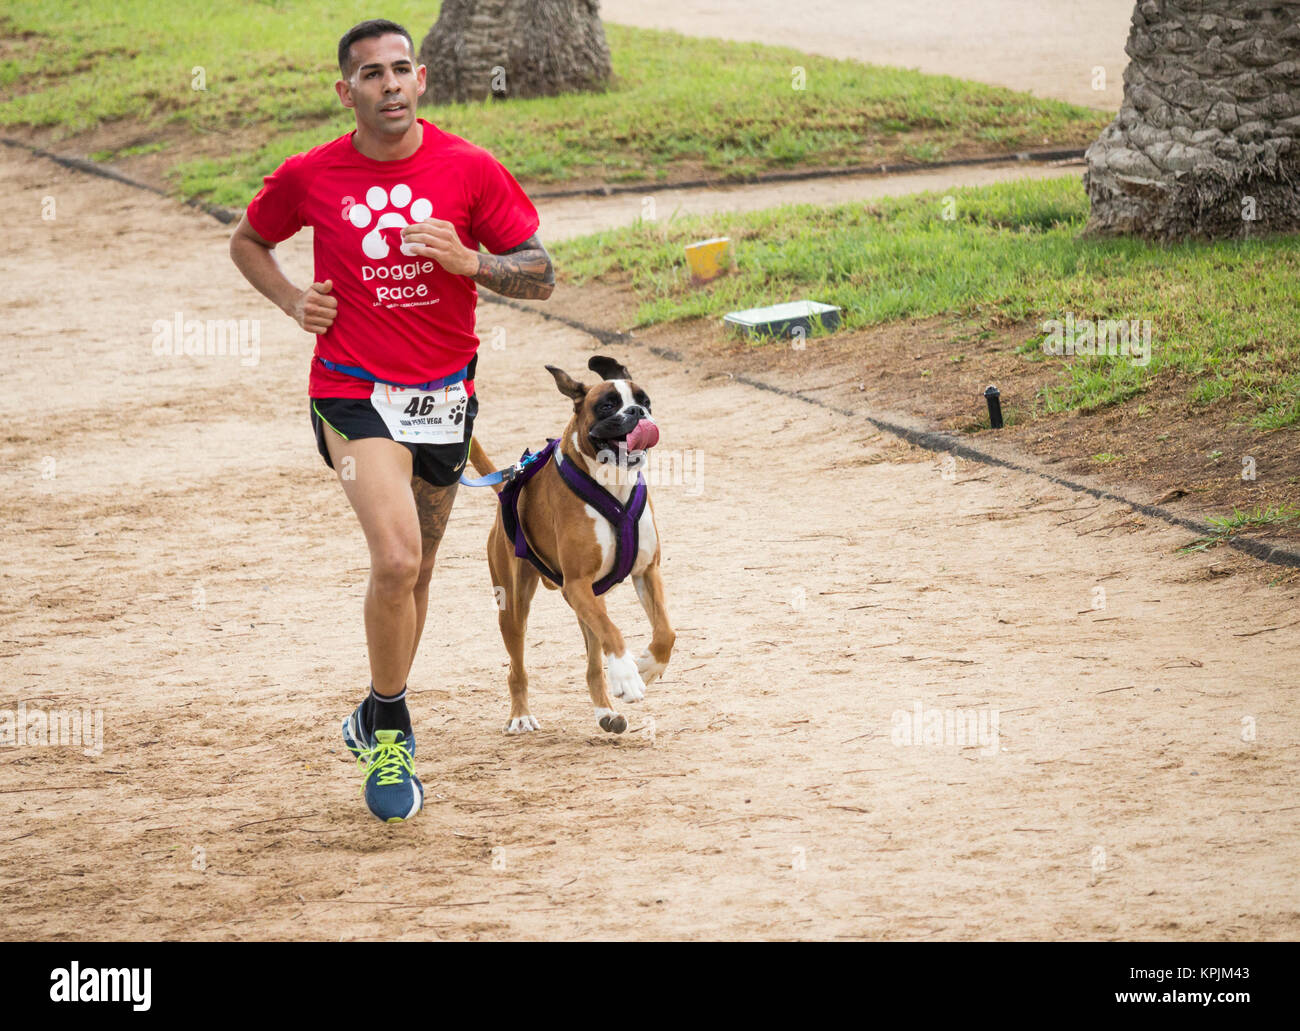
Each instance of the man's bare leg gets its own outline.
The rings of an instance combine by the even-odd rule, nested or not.
[[[422,552],[420,519],[411,487],[412,459],[407,447],[385,438],[346,440],[332,432],[325,433],[330,456],[344,490],[362,526],[370,553],[371,571],[363,608],[372,681],[376,695],[391,696],[402,693],[418,631],[415,586],[421,574]]]
[[[417,476],[411,479],[411,489],[415,499],[419,521],[422,550],[420,570],[414,586],[415,630],[408,668],[413,664],[425,621],[428,602],[428,591],[438,549],[457,493],[458,483],[436,488]]]
[[[418,631],[415,589],[422,565],[420,519],[411,485],[412,458],[408,448],[387,438],[364,438],[350,441],[329,430],[325,433],[331,460],[365,533],[371,564],[364,609],[372,683],[368,696],[342,724],[344,742],[365,772],[363,791],[371,813],[388,824],[413,818],[423,808],[424,790],[414,768],[415,741],[404,688]]]

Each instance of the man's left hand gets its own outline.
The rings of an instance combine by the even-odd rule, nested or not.
[[[408,226],[402,230],[403,242],[417,255],[435,260],[448,272],[459,275],[474,276],[479,270],[479,253],[463,245],[453,224],[441,219],[429,218]]]

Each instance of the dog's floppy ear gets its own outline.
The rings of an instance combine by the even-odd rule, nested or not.
[[[575,380],[564,371],[554,366],[546,365],[545,367],[552,375],[560,391],[574,401],[575,405],[581,404],[585,398],[588,390],[587,386]]]
[[[625,379],[631,379],[630,374],[624,365],[612,358],[601,355],[595,355],[588,360],[588,368],[596,373],[606,380]]]

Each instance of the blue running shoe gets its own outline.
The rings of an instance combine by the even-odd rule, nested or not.
[[[377,818],[387,823],[395,823],[410,819],[420,811],[423,805],[423,786],[414,774],[412,753],[405,743],[403,732],[395,730],[376,730],[373,736],[373,744],[358,755],[357,764],[364,771],[363,790],[368,807]]]
[[[352,714],[342,722],[344,744],[356,758],[358,768],[366,772],[362,788],[371,812],[386,823],[399,822],[411,818],[421,810],[423,802],[423,788],[413,769],[415,742],[413,734],[408,737],[398,730],[368,732],[362,716],[363,705],[358,705]]]

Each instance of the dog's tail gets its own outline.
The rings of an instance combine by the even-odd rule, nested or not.
[[[488,457],[476,437],[471,437],[469,460],[481,477],[497,472],[497,468]],[[493,484],[493,490],[500,494],[503,484]]]

